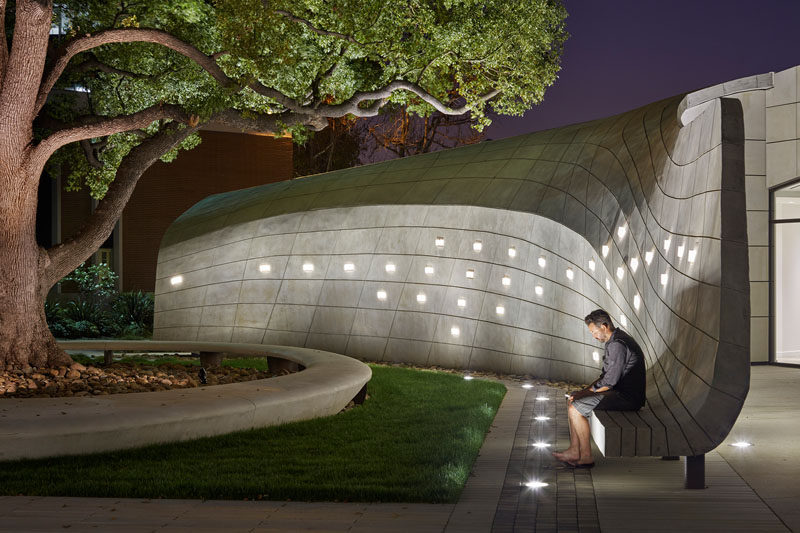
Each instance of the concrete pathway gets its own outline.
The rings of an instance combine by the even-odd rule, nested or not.
[[[728,440],[706,458],[708,489],[695,491],[683,490],[683,462],[646,458],[605,459],[596,453],[596,467],[590,471],[565,469],[548,456],[553,447],[564,448],[568,439],[563,391],[541,387],[525,390],[516,383],[507,383],[509,389],[458,504],[453,505],[274,502],[14,497],[0,497],[0,532],[59,531],[250,531],[452,532],[517,531],[589,532],[696,531],[800,531],[800,513],[794,504],[800,497],[800,426],[796,423],[800,410],[798,402],[789,402],[800,383],[800,369],[754,366],[750,394],[741,415]],[[754,444],[745,450],[727,445],[742,438]],[[545,482],[549,485],[534,490],[524,485],[530,481]],[[549,416],[550,420],[536,420],[535,416]],[[533,447],[537,441],[551,446]]]

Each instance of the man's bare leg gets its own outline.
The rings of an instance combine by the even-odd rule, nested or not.
[[[573,462],[577,460],[580,456],[579,442],[576,433],[573,423],[570,417],[568,415],[568,424],[570,436],[570,445],[566,450],[559,452],[557,451],[552,454],[555,458],[561,461]],[[568,411],[573,408],[569,401],[567,403],[568,407]]]
[[[593,462],[590,438],[590,427],[588,419],[581,414],[573,405],[568,408],[568,415],[570,423],[570,428],[574,431],[578,446],[579,452],[576,457],[567,459],[568,461],[579,464],[589,464]]]

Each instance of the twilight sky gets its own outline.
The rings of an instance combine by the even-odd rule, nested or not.
[[[609,116],[670,96],[753,74],[782,70],[800,64],[800,0],[563,0],[568,12],[567,29],[571,36],[566,42],[559,79],[546,91],[543,103],[527,112],[524,117],[495,117],[492,125],[486,131],[488,139],[496,139]]]

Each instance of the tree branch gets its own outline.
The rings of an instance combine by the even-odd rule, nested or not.
[[[119,69],[99,61],[95,55],[91,54],[87,60],[75,66],[74,71],[83,72],[91,70],[98,70],[105,73],[114,74],[125,77],[149,80],[157,79],[160,75],[158,74],[153,75],[141,74]]]
[[[396,90],[406,90],[414,93],[441,113],[445,115],[460,115],[470,111],[470,106],[463,106],[456,108],[449,107],[415,83],[401,80],[397,80],[392,82],[385,87],[376,91],[357,93],[348,100],[340,104],[334,105],[320,106],[319,112],[328,117],[339,117],[350,114],[360,117],[375,116],[382,105],[376,107],[375,104],[366,109],[359,106],[361,102],[369,100],[379,100],[386,99]],[[480,100],[486,102],[501,93],[497,88],[480,97]]]
[[[114,180],[110,185],[106,194],[92,214],[77,233],[63,242],[47,250],[41,249],[42,264],[46,265],[44,272],[42,287],[46,291],[82,262],[108,238],[134,190],[141,174],[162,156],[198,129],[198,125],[182,128],[173,123],[157,134],[133,148],[120,165]]]
[[[142,28],[108,29],[94,34],[87,34],[66,43],[56,54],[50,71],[45,75],[38,94],[36,104],[36,113],[44,106],[48,95],[64,71],[70,60],[77,54],[105,44],[137,42],[147,42],[161,45],[169,48],[192,60],[209,73],[223,87],[236,86],[235,81],[228,77],[216,63],[214,56],[208,56],[194,46],[162,30]]]
[[[279,14],[292,21],[303,24],[309,28],[313,32],[319,35],[336,37],[358,45],[364,46],[365,43],[360,42],[352,36],[333,31],[326,30],[316,27],[309,21],[284,10],[276,9],[275,13]],[[263,5],[267,6],[268,2],[265,0]]]
[[[80,141],[80,145],[89,164],[91,166],[98,169],[102,169],[104,165],[97,158],[95,152],[95,148],[89,139],[84,139]]]
[[[31,158],[43,165],[58,148],[72,142],[104,136],[125,131],[144,128],[156,120],[168,118],[178,122],[189,123],[192,119],[179,106],[171,105],[156,105],[133,114],[114,117],[105,117],[89,116],[76,125],[57,130],[41,141],[35,148]]]
[[[276,115],[261,115],[253,117],[247,116],[236,110],[228,109],[217,114],[205,125],[209,129],[235,130],[242,132],[278,134],[287,126],[304,125],[315,131],[320,131],[329,125],[327,119],[321,116],[293,113],[289,112]]]

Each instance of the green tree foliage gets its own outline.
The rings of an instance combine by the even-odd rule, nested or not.
[[[246,130],[247,119],[265,115],[276,118],[271,129],[276,133],[291,131],[299,142],[307,140],[311,118],[338,118],[350,114],[373,117],[387,102],[427,118],[437,107],[451,114],[469,114],[474,128],[480,132],[490,121],[486,113],[489,104],[496,113],[519,115],[543,98],[545,89],[556,80],[565,35],[565,11],[559,2],[550,0],[473,2],[469,0],[436,2],[408,1],[303,1],[219,0],[215,5],[201,0],[117,2],[98,0],[74,0],[61,5],[59,14],[69,21],[69,32],[58,38],[65,43],[86,34],[113,28],[159,28],[190,44],[215,60],[230,81],[225,85],[214,79],[198,63],[162,44],[145,42],[108,43],[77,55],[60,81],[60,87],[84,87],[88,93],[63,92],[53,99],[52,115],[66,121],[86,112],[104,116],[128,115],[161,103],[175,104],[202,121],[214,120],[215,115],[231,108],[241,112],[239,125]],[[52,163],[69,163],[68,187],[74,190],[85,184],[95,198],[102,198],[122,159],[146,136],[155,134],[164,123],[155,123],[145,128],[94,139],[91,152],[73,142]],[[179,148],[192,148],[200,142],[195,133],[180,143]],[[176,156],[175,148],[161,158],[168,161]],[[397,90],[386,90],[395,82]]]
[[[178,150],[198,146],[197,130],[204,128],[281,134],[288,131],[300,143],[335,119],[376,116],[386,104],[403,107],[410,113],[427,116],[435,110],[446,116],[470,115],[478,132],[489,123],[487,108],[499,114],[520,114],[543,98],[545,89],[555,81],[564,42],[566,13],[559,0],[431,0],[170,0],[63,0],[54,9],[53,0],[0,0],[0,23],[6,34],[0,45],[0,178],[4,188],[0,201],[0,228],[10,228],[0,242],[0,366],[65,362],[69,360],[48,333],[42,306],[48,289],[83,262],[108,238],[143,172],[158,159],[173,160]],[[88,222],[75,234],[49,249],[39,248],[35,236],[36,189],[46,164],[67,165],[69,188],[87,187],[98,203]]]

